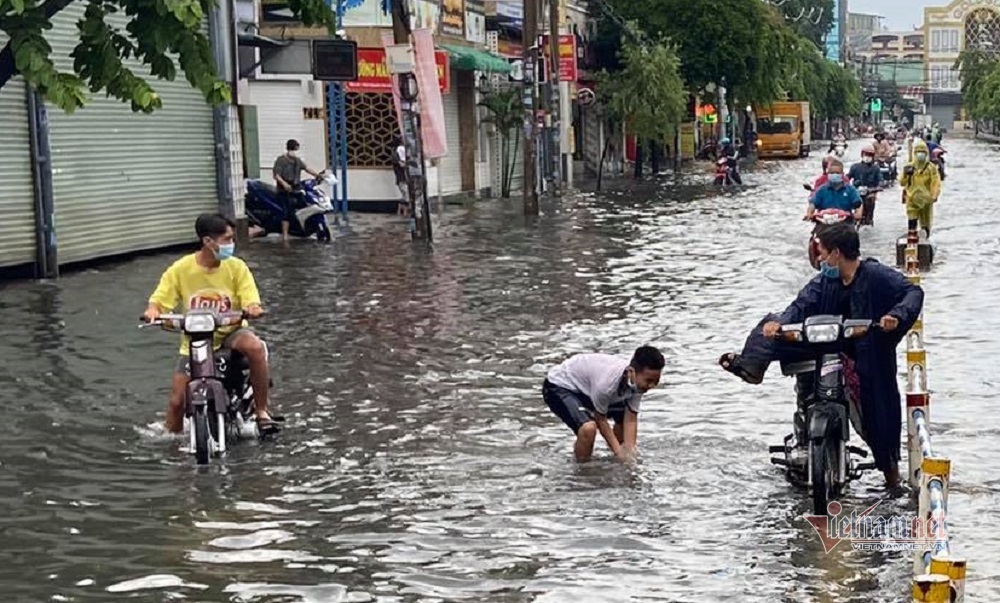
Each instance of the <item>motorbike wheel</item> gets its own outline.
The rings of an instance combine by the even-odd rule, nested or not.
[[[209,459],[209,439],[210,437],[209,418],[207,410],[207,405],[198,407],[192,418],[195,437],[195,454],[197,464],[204,465],[208,463]]]
[[[813,515],[828,515],[828,503],[837,497],[836,479],[838,474],[837,446],[838,442],[834,439],[829,437],[813,443],[810,449],[810,455],[813,511]]]

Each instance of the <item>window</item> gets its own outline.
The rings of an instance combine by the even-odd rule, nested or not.
[[[948,44],[947,51],[957,53],[959,50],[959,30],[952,30],[948,32]]]
[[[348,93],[346,101],[347,132],[348,140],[347,151],[349,167],[390,168],[393,150],[391,146],[392,140],[399,133],[392,94]]]
[[[941,52],[942,40],[942,30],[933,30],[931,35],[932,39],[931,47],[931,51],[936,53]]]
[[[758,134],[791,134],[797,131],[798,118],[790,116],[774,116],[773,119],[763,118],[758,120],[757,128]]]

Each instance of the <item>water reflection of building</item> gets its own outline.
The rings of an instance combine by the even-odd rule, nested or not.
[[[1000,58],[1000,8],[994,0],[988,2],[970,2],[966,0],[954,0],[949,5],[924,8],[925,60],[925,79],[928,89],[925,98],[927,109],[942,126],[950,129],[960,117],[961,103],[961,88],[960,75],[955,65],[960,53],[966,49],[977,49],[995,58]]]

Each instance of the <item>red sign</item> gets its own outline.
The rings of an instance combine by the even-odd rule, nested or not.
[[[392,82],[386,61],[386,53],[384,48],[358,48],[358,80],[346,83],[347,92],[374,93],[392,93]],[[441,91],[446,94],[450,91],[450,73],[448,55],[443,51],[435,51],[435,61],[437,66],[439,86]]]
[[[578,80],[577,58],[576,37],[572,34],[561,34],[559,37],[559,46],[560,64],[559,77],[560,81],[567,81],[574,82]],[[549,58],[551,48],[548,35],[541,35],[541,42],[543,53],[551,68],[551,61]]]

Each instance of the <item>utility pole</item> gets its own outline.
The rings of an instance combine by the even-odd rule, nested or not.
[[[410,228],[413,239],[432,240],[431,218],[427,190],[426,168],[423,151],[417,88],[415,75],[411,72],[398,75],[403,122],[402,126],[404,146],[406,150],[407,178],[410,207]],[[410,30],[409,15],[404,12],[408,2],[393,2],[391,11],[392,15],[393,38],[396,45],[410,45]]]
[[[550,91],[549,98],[550,134],[549,139],[551,172],[549,176],[550,182],[550,191],[553,196],[560,196],[562,152],[560,138],[561,123],[560,116],[561,110],[560,87],[560,71],[561,65],[559,19],[559,0],[549,0],[549,51],[550,57],[548,82]]]
[[[539,207],[537,185],[537,142],[536,97],[535,93],[538,49],[538,34],[539,0],[523,0],[523,38],[522,42],[523,52],[523,87],[524,123],[523,127],[524,141],[523,199],[525,216],[534,216],[539,214]]]

